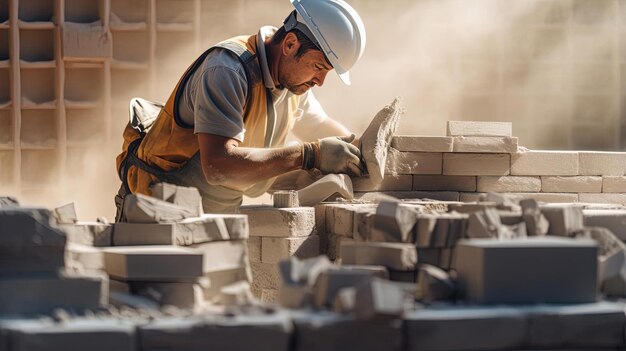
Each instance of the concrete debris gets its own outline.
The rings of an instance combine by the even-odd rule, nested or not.
[[[353,287],[348,287],[339,290],[335,297],[333,304],[333,309],[336,313],[345,314],[354,312],[356,303],[356,298],[357,288]]]
[[[0,196],[0,207],[18,207],[20,206],[19,202],[16,198],[9,196]]]
[[[286,190],[282,191],[277,191],[272,194],[273,202],[274,207],[279,208],[287,208],[298,207],[300,206],[299,201],[298,192],[293,190]]]
[[[407,243],[368,242],[367,242],[341,242],[341,261],[343,264],[362,265],[381,265],[391,269],[403,271],[414,270],[417,262],[417,253],[415,245]]]
[[[457,271],[461,290],[469,301],[485,304],[512,303],[584,303],[597,301],[597,244],[591,240],[554,237],[530,237],[523,240],[505,240],[473,239],[459,241],[455,250],[455,264],[453,268]]]
[[[549,227],[549,223],[545,216],[542,213],[536,200],[532,199],[525,199],[520,201],[520,205],[522,209],[522,217],[524,222],[526,226],[528,236],[542,236],[547,235]]]
[[[198,189],[193,187],[187,187],[166,183],[157,183],[150,187],[152,197],[171,203],[187,210],[192,213],[193,216],[198,217],[203,214],[202,199]]]
[[[70,224],[74,223],[78,221],[77,215],[74,203],[70,203],[65,205],[64,205],[54,209],[54,215],[56,219],[58,224]]]
[[[407,243],[415,241],[413,234],[413,229],[417,221],[418,213],[416,210],[407,206],[402,206],[399,201],[384,201],[379,203],[373,218],[373,222],[372,241],[395,242],[402,242]]]
[[[401,283],[393,282],[378,278],[373,278],[362,284],[356,287],[355,301],[354,306],[354,315],[359,319],[367,320],[378,319],[393,319],[401,317],[407,311],[413,308],[415,297],[408,287]]]
[[[360,148],[365,165],[371,181],[374,186],[381,183],[384,177],[388,151],[391,142],[399,123],[400,118],[404,111],[400,104],[400,100],[396,98],[388,105],[378,112],[360,138]]]
[[[314,286],[314,303],[317,308],[329,308],[333,305],[336,295],[341,289],[349,287],[356,287],[369,281],[373,278],[373,273],[365,271],[346,270],[339,268],[336,269],[327,270],[319,274]]]
[[[512,236],[509,232],[510,230],[501,223],[499,214],[493,209],[486,209],[469,214],[466,236],[471,239],[482,238],[504,238]]]
[[[582,209],[578,206],[566,205],[562,206],[553,205],[549,206],[545,206],[541,208],[541,212],[545,216],[549,223],[548,235],[557,236],[563,236],[565,237],[570,236],[575,232],[584,228],[584,222]]]
[[[184,208],[162,200],[140,194],[132,194],[125,197],[124,204],[124,215],[127,222],[134,223],[169,223],[179,221],[189,217],[193,217],[194,213]]]
[[[254,297],[252,293],[250,284],[246,281],[240,281],[235,283],[227,285],[222,287],[220,291],[219,304],[227,306],[243,306],[250,305],[258,303]]]
[[[418,280],[418,299],[425,301],[431,301],[452,300],[456,298],[457,292],[456,282],[452,279],[449,273],[438,267],[426,264],[420,264],[417,282]]]
[[[105,269],[107,273],[111,276],[121,280],[137,281],[188,282],[196,280],[203,275],[203,253],[200,251],[186,248],[166,246],[134,246],[132,247],[120,247],[104,249]]]

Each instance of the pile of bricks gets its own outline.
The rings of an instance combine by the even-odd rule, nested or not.
[[[512,124],[504,122],[452,122],[448,123],[447,136],[394,136],[387,163],[386,174],[383,183],[376,187],[361,179],[354,179],[354,191],[363,195],[373,192],[385,192],[401,198],[427,198],[449,201],[475,201],[486,192],[505,192],[516,198],[531,198],[547,202],[577,202],[626,204],[626,152],[554,151],[528,150],[518,146],[518,139],[512,136]]]

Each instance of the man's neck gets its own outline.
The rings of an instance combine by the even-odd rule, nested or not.
[[[282,90],[282,87],[279,82],[278,77],[278,72],[280,53],[280,45],[271,45],[271,38],[266,38],[264,45],[265,45],[267,61],[269,70],[275,87]]]

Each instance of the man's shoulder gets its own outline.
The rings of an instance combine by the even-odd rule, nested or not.
[[[244,75],[245,77],[245,69],[241,61],[234,52],[224,48],[218,47],[214,47],[211,51],[206,57],[202,65],[204,71],[209,69],[220,68],[225,68]]]

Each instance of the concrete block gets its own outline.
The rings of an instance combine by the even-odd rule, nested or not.
[[[626,153],[622,152],[579,152],[579,160],[580,168],[579,172],[581,175],[610,176],[621,176],[626,175]]]
[[[434,265],[422,264],[419,268],[418,276],[417,280],[418,284],[419,299],[427,301],[433,301],[450,300],[456,298],[457,288],[455,283],[447,272],[440,268]]]
[[[436,240],[436,234],[435,229],[437,225],[438,216],[434,215],[421,215],[418,219],[415,229],[416,234],[416,238],[415,240],[417,248],[429,248],[433,247]],[[447,232],[444,234],[447,235]]]
[[[139,326],[138,331],[141,350],[178,350],[182,351],[201,350],[257,350],[288,351],[293,327],[288,315],[283,312],[247,313],[236,312],[225,314],[204,314],[200,315],[157,319],[148,324]]]
[[[544,192],[567,193],[585,193],[589,192],[594,193],[598,193],[602,191],[603,182],[601,177],[589,176],[573,176],[569,177],[553,176],[545,176],[541,178],[541,191]]]
[[[281,282],[277,264],[273,264],[258,262],[251,262],[250,265],[252,273],[252,285],[251,283],[252,290],[255,295],[260,298],[261,297],[262,289],[275,289],[280,286]]]
[[[430,191],[476,191],[476,177],[470,176],[455,176],[433,175],[413,175],[413,190]]]
[[[107,273],[117,279],[135,281],[161,281],[165,282],[188,281],[193,281],[202,276],[203,272],[203,253],[197,250],[179,247],[163,246],[154,246],[117,247],[104,249],[105,268]],[[209,256],[206,260],[213,259]]]
[[[611,193],[626,193],[626,177],[618,176],[606,176],[602,178],[602,188],[601,192]],[[596,190],[595,192],[600,192]]]
[[[407,287],[400,283],[378,278],[373,278],[355,287],[356,291],[354,309],[354,315],[359,319],[368,320],[380,318],[395,319],[403,315],[414,303],[415,297]]]
[[[61,271],[56,274],[45,275],[19,276],[3,277],[0,281],[0,301],[11,302],[0,304],[0,314],[9,315],[33,315],[48,314],[59,308],[79,312],[86,309],[94,310],[106,305],[108,298],[108,279],[104,274],[92,272],[84,272],[79,275],[74,273]]]
[[[312,288],[308,286],[286,284],[282,284],[278,290],[277,302],[283,307],[291,309],[302,309],[309,308],[313,306],[313,295]]]
[[[536,200],[532,199],[526,199],[520,201],[520,205],[522,208],[522,218],[526,226],[528,236],[543,236],[547,234],[549,229],[549,223],[546,217],[542,213],[540,209]]]
[[[248,215],[248,221],[250,229],[250,236],[277,237],[298,237],[316,234],[315,219],[315,211],[314,207],[282,208],[281,209],[265,206],[242,206],[239,213]]]
[[[454,267],[457,271],[460,287],[468,301],[485,304],[530,303],[583,303],[594,302],[597,297],[597,244],[592,240],[551,237],[531,237],[524,240],[510,240],[502,241],[486,239],[461,240],[456,246]],[[524,261],[524,266],[518,263]]]
[[[278,289],[262,289],[260,299],[262,303],[268,304],[272,304],[277,303],[278,299],[279,293]]]
[[[538,177],[505,176],[500,177],[496,176],[481,176],[477,178],[477,191],[482,192],[541,192],[541,179]]]
[[[202,268],[204,274],[211,272],[246,267],[248,262],[249,262],[248,255],[247,245],[245,240],[232,240],[228,241],[223,241],[204,243],[191,245],[190,248],[203,255],[204,257]]]
[[[565,236],[563,237],[571,236],[576,231],[583,229],[584,226],[583,221],[583,213],[581,208],[579,207],[568,205],[562,206],[545,206],[541,208],[541,212],[549,222],[548,235],[557,236]]]
[[[148,299],[155,302],[160,306],[174,306],[180,308],[192,308],[202,306],[204,299],[202,287],[198,283],[186,282],[129,282],[129,287],[132,294],[138,296]]]
[[[250,237],[248,240],[247,238],[248,255],[250,262],[261,262],[262,244],[262,237]]]
[[[74,270],[78,272],[86,271],[100,271],[104,269],[104,261],[102,249],[90,246],[72,243],[66,245],[65,257],[66,267]]]
[[[469,215],[466,233],[466,237],[474,239],[481,238],[500,238],[506,235],[507,228],[503,226],[500,220],[500,217],[496,210],[492,209],[485,209],[472,213]]]
[[[152,197],[174,204],[191,212],[197,218],[203,214],[202,198],[197,188],[180,186],[166,183],[157,183],[150,187]]]
[[[483,201],[483,200],[486,195],[486,193],[472,192],[461,192],[459,195],[459,201],[464,202],[479,202]]]
[[[400,202],[396,201],[381,201],[378,205],[372,221],[373,228],[372,235],[377,238],[369,237],[372,241],[395,242],[414,242],[413,229],[417,221],[418,215],[417,210],[407,206],[402,206]]]
[[[80,221],[72,224],[59,224],[58,227],[66,234],[67,242],[72,243],[101,247],[105,247],[112,246],[112,241],[113,225],[96,222],[90,222]]]
[[[282,190],[274,192],[272,195],[274,207],[279,208],[286,208],[299,207],[299,201],[298,192],[294,190]]]
[[[584,224],[585,226],[594,227],[603,227],[608,229],[618,237],[621,241],[626,241],[626,210],[598,210],[591,209],[587,210],[583,210]]]
[[[57,221],[57,224],[70,224],[74,223],[78,221],[78,219],[75,208],[74,203],[71,203],[64,205],[54,209],[54,215]]]
[[[442,174],[442,153],[409,152],[402,152],[392,149],[387,160],[386,173],[391,175],[404,174]]]
[[[354,229],[353,226],[354,212],[357,208],[351,205],[333,204],[325,206],[326,218],[325,222],[326,226],[326,232],[331,234],[342,235],[348,237],[352,237]]]
[[[441,255],[442,249],[436,248],[417,248],[418,260],[418,264],[427,264],[435,266],[439,266],[441,259]]]
[[[65,22],[61,29],[62,41],[62,55],[64,60],[104,60],[111,59],[113,52],[113,39],[108,27],[103,26],[101,22],[81,23]]]
[[[352,237],[357,241],[368,241],[372,236],[373,224],[376,208],[372,207],[362,208],[361,207],[353,212],[353,230]]]
[[[517,153],[511,155],[511,175],[540,176],[577,176],[579,171],[578,152],[566,151],[538,151],[531,150],[523,152]]]
[[[127,222],[136,223],[167,223],[179,221],[185,218],[193,217],[194,213],[182,207],[172,204],[168,202],[141,194],[133,194],[125,196],[124,205],[124,215]]]
[[[443,175],[466,175],[470,176],[487,175],[501,176],[509,174],[511,159],[511,154],[483,154],[469,153],[459,154],[447,153],[443,155]]]
[[[486,153],[513,153],[517,152],[518,146],[518,137],[468,137],[460,136],[458,137],[454,137],[453,146],[453,151],[463,153],[463,152]]]
[[[110,318],[111,317],[93,319],[80,317],[73,318],[59,322],[48,319],[13,320],[7,319],[0,322],[0,333],[6,333],[11,347],[2,350],[24,351],[65,350],[71,349],[82,350],[105,351],[109,350],[130,351],[136,350],[135,325],[132,321]]]
[[[398,135],[393,137],[391,147],[399,151],[408,152],[452,152],[453,148],[453,137],[428,136]]]
[[[468,350],[468,344],[472,350],[500,350],[520,348],[525,345],[525,340],[528,327],[528,322],[523,312],[518,309],[503,307],[460,307],[452,306],[438,309],[436,308],[418,309],[408,312],[404,318],[404,324],[407,331],[407,350],[414,351],[440,351],[444,350],[457,351]]]
[[[492,122],[470,121],[447,121],[447,136],[479,136],[488,137],[493,136],[508,137],[512,136],[512,122]]]
[[[579,196],[579,202],[597,203],[614,204],[626,205],[626,194],[622,193],[580,193]]]
[[[363,271],[371,273],[373,277],[377,277],[383,279],[389,279],[389,272],[387,268],[383,266],[377,265],[341,265],[341,268],[345,270]]]
[[[355,193],[355,199],[362,201],[374,201],[382,195],[395,197],[401,199],[410,199],[416,201],[427,199],[431,200],[446,201],[459,201],[459,192],[447,191],[386,191],[384,192],[359,192]]]
[[[408,174],[398,175],[394,175],[386,174],[380,184],[374,185],[369,177],[352,178],[353,188],[355,192],[387,191],[410,191],[412,187],[412,176]]]
[[[284,285],[304,285],[312,287],[321,273],[336,268],[325,256],[318,256],[318,257],[301,260],[295,257],[292,257],[287,260],[281,261],[278,266],[280,277]]]
[[[201,281],[207,282],[205,284],[201,284],[205,300],[213,302],[218,302],[221,298],[221,288],[237,282],[244,281],[250,282],[252,280],[250,266],[231,269],[226,269],[224,270],[205,273]]]
[[[368,265],[380,265],[385,266],[391,269],[400,270],[414,270],[417,262],[417,253],[414,245],[405,243],[360,242],[351,242],[341,241],[341,259],[343,264]]]
[[[313,288],[313,293],[314,303],[318,308],[327,307],[331,307],[335,299],[336,295],[341,289],[351,287],[356,287],[373,279],[373,273],[367,271],[345,270],[341,268],[323,271],[319,274]]]
[[[329,235],[329,242],[328,249],[326,253],[329,259],[333,261],[341,257],[341,242],[353,242],[356,240],[339,235]]]
[[[250,285],[247,281],[240,281],[235,283],[224,286],[220,289],[219,304],[225,306],[250,306],[256,303],[258,303],[252,293]],[[264,294],[265,289],[262,292],[262,299]],[[277,299],[272,299],[273,302]]]
[[[534,349],[539,348],[557,348],[561,349],[568,348],[611,348],[623,345],[624,327],[626,320],[623,303],[602,302],[574,305],[532,306],[528,307],[529,332],[527,340],[527,346]]]
[[[381,350],[398,351],[403,350],[402,344],[403,336],[401,324],[396,320],[379,319],[373,320],[356,320],[354,316],[324,311],[315,312],[303,311],[292,311],[291,316],[295,326],[295,349],[303,351],[346,350]]]
[[[318,235],[311,235],[313,236],[294,238],[274,238],[266,237],[262,238],[262,249],[261,262],[270,263],[277,263],[282,260],[287,259],[292,256],[302,259],[314,257],[318,256],[320,253],[320,244]]]
[[[534,199],[537,201],[549,203],[571,203],[578,202],[579,198],[579,194],[569,193],[533,193],[530,192],[526,193],[506,193],[506,196],[512,201],[516,202],[520,201],[524,199]]]
[[[626,245],[609,230],[602,227],[587,227],[575,234],[575,238],[585,238],[594,240],[598,245],[598,263],[599,267],[598,272],[599,276],[598,281],[601,287],[601,290],[605,295],[613,297],[620,297],[626,295]]]

